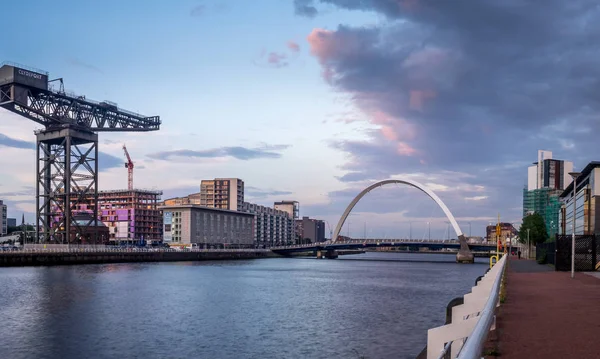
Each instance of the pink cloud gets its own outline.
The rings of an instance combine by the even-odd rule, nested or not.
[[[381,128],[381,132],[383,136],[387,139],[391,141],[397,141],[398,139],[397,133],[396,132],[392,127],[388,126],[384,126]]]
[[[287,60],[287,55],[282,53],[270,52],[267,57],[267,62],[272,65],[275,66],[280,67],[285,66],[288,64],[286,60]]]
[[[410,92],[409,107],[414,110],[423,111],[424,105],[426,100],[435,98],[436,94],[435,91],[429,90],[411,90]]]
[[[336,75],[334,67],[332,64],[337,58],[348,56],[350,54],[358,54],[366,44],[358,37],[350,33],[342,33],[318,28],[314,28],[307,37],[310,47],[311,54],[317,57],[323,68],[322,75],[327,82],[332,83],[335,79]]]
[[[317,58],[322,67],[322,76],[329,83],[335,86],[335,82],[339,77],[336,71],[338,59],[352,58],[363,53],[373,46],[376,39],[368,37],[362,37],[352,32],[339,30],[334,32],[326,29],[314,28],[307,37],[310,48],[310,53]],[[409,123],[404,119],[390,115],[388,111],[381,108],[380,104],[399,100],[388,98],[386,94],[378,92],[362,92],[357,91],[351,94],[352,101],[368,116],[370,123],[381,126],[380,133],[386,140],[396,142],[396,154],[403,156],[412,156],[419,152],[407,142],[416,139],[417,125]],[[416,53],[402,65],[417,69],[423,64],[436,63],[443,60],[443,52],[433,49]],[[435,91],[418,90],[405,94],[406,107],[422,110],[427,100],[435,97]]]
[[[417,152],[417,150],[413,148],[409,145],[403,142],[399,142],[397,146],[397,153],[400,155],[407,156],[411,156],[416,154]]]
[[[295,42],[290,40],[290,41],[287,42],[287,46],[289,50],[296,53],[300,51],[300,47],[298,43]]]

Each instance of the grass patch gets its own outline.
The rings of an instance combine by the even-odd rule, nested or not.
[[[500,354],[497,348],[492,348],[484,350],[483,355],[484,356],[500,356]]]

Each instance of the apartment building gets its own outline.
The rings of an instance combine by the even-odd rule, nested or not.
[[[237,211],[241,209],[244,202],[244,183],[241,179],[235,178],[216,178],[212,180],[202,180],[200,187],[200,205],[207,207]]]
[[[254,248],[254,218],[252,214],[188,204],[189,205],[159,206],[163,213],[163,221],[162,232],[163,242],[173,245],[181,245],[198,244],[202,248]]]
[[[197,193],[189,194],[189,195],[182,197],[176,197],[168,199],[166,199],[159,205],[163,206],[168,206],[187,205],[192,204],[196,205],[200,205],[201,203],[201,193],[199,192]]]
[[[500,239],[505,240],[514,237],[518,236],[518,231],[514,227],[512,223],[502,222],[500,224]],[[494,241],[498,239],[497,230],[497,224],[491,224],[486,227],[486,241]]]
[[[297,237],[299,242],[304,243],[316,243],[325,241],[325,222],[321,220],[313,219],[305,216],[300,219],[296,220]]]
[[[295,242],[294,229],[294,221],[288,212],[252,203],[244,202],[241,208],[242,212],[253,214],[255,219],[254,224],[255,241],[259,247],[266,246],[264,247],[279,245],[291,244]]]
[[[287,212],[290,216],[291,218],[295,220],[299,218],[299,202],[295,201],[280,201],[274,203],[274,208],[277,210],[281,210]]]

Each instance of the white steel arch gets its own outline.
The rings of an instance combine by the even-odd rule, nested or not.
[[[438,204],[445,214],[452,225],[456,233],[458,239],[460,239],[463,234],[456,220],[450,211],[444,203],[437,195],[424,185],[412,180],[406,179],[392,179],[390,180],[384,180],[376,183],[366,188],[358,194],[348,206],[339,221],[332,236],[332,242],[336,241],[343,226],[348,216],[353,208],[360,200],[363,197],[369,192],[374,189],[389,184],[405,184],[417,188],[426,194]]]

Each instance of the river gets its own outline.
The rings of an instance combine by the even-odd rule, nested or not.
[[[475,265],[455,264],[453,255],[380,253],[368,253],[360,255],[344,256],[334,260],[320,259],[282,258],[236,261],[116,264],[43,267],[0,268],[0,359],[73,358],[208,358],[213,359],[280,358],[414,358],[425,346],[427,329],[444,323],[446,305],[453,298],[467,293],[477,277],[485,272],[487,259],[479,259]]]

